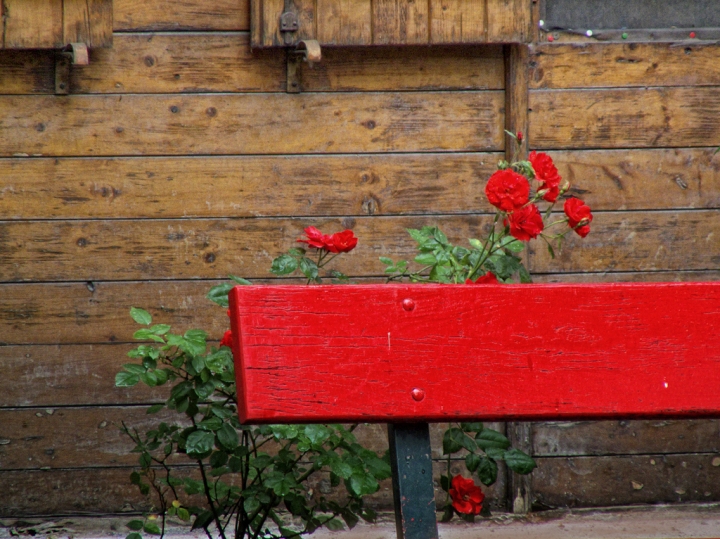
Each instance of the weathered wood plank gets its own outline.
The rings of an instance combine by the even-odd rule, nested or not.
[[[252,36],[253,46],[257,43],[264,47],[282,47],[286,45],[286,35],[280,31],[280,17],[285,11],[285,0],[263,0],[255,3],[263,10],[260,22],[261,36]],[[298,25],[297,31],[288,34],[289,43],[294,43],[304,39],[317,39],[315,0],[293,0],[292,4],[294,7],[293,12],[297,15]]]
[[[576,90],[535,90],[530,92],[530,144],[538,149],[603,148],[713,146],[720,146],[720,96],[714,87],[674,87],[670,88],[640,88]]]
[[[3,187],[0,191],[0,214],[6,219],[212,217],[287,216],[295,214],[321,216],[462,213],[492,212],[484,193],[484,185],[502,157],[500,153],[458,153],[350,156],[157,158],[30,159],[22,158],[0,160],[0,175],[3,179]]]
[[[223,31],[236,30],[245,31],[249,30],[249,21],[250,13],[249,0],[214,0],[210,2],[203,0],[174,0],[170,10],[166,0],[113,0],[114,12],[114,31],[161,31],[184,30],[212,30]]]
[[[532,3],[528,0],[487,0],[487,41],[491,43],[525,43],[529,41],[531,32],[530,25]]]
[[[10,49],[22,49],[53,48],[63,46],[63,13],[61,0],[4,0],[2,8],[3,29],[2,27],[3,48]]]
[[[636,283],[608,285],[511,285],[480,287],[469,285],[359,285],[348,287],[236,286],[229,295],[238,391],[238,412],[242,423],[357,421],[370,422],[469,420],[528,420],[576,418],[649,417],[704,417],[717,415],[715,391],[720,379],[714,329],[720,322],[720,286],[716,283]],[[483,399],[466,399],[467,394],[483,394]],[[482,326],[480,337],[472,329]],[[481,367],[483,376],[472,376]],[[361,396],[374,394],[371,402]],[[463,393],[452,391],[461,384]]]
[[[3,265],[0,269],[0,281],[71,280],[93,281],[102,280],[139,279],[223,278],[232,273],[248,278],[266,278],[273,258],[285,251],[304,235],[302,230],[311,224],[327,231],[353,228],[360,241],[356,250],[339,260],[336,269],[352,276],[381,275],[383,267],[375,258],[383,253],[414,258],[413,243],[405,228],[419,228],[428,222],[424,215],[387,219],[359,218],[299,220],[295,219],[213,219],[193,221],[185,220],[125,220],[0,222],[0,248],[4,253]],[[450,238],[479,237],[491,216],[465,215],[435,219]]]
[[[604,43],[540,44],[532,46],[530,80],[531,87],[537,89],[589,88],[595,87],[696,86],[720,84],[720,72],[715,68],[718,51],[717,43],[684,43]]]
[[[530,245],[530,272],[571,272],[576,271],[595,272],[679,270],[718,270],[720,266],[720,237],[715,233],[720,227],[720,214],[716,211],[709,211],[608,213],[596,214],[591,227],[591,233],[583,239],[574,234],[566,236],[565,248],[553,260],[544,245],[538,243]]]
[[[157,34],[118,33],[114,37],[114,48],[91,50],[91,64],[71,71],[71,93],[122,93],[276,92],[285,90],[286,67],[284,50],[249,50],[247,33],[191,33]],[[490,89],[499,90],[504,88],[501,47],[483,47],[462,48],[437,46],[424,50],[422,55],[406,47],[332,48],[323,49],[323,61],[310,68],[304,67],[301,74],[303,91],[474,90]],[[54,90],[54,61],[52,53],[41,51],[8,51],[0,55],[0,70],[9,76],[0,78],[0,94],[52,94]]]
[[[720,500],[720,469],[716,454],[682,454],[678,455],[658,455],[560,458],[537,458],[538,467],[533,473],[536,505],[543,507],[594,507],[645,503],[650,504],[688,502],[707,502]]]
[[[574,282],[580,283],[615,282],[710,282],[720,280],[720,273],[716,270],[708,270],[704,271],[664,271],[642,272],[613,272],[591,273],[582,272],[557,274],[553,273],[535,275],[533,278],[534,282],[543,283],[551,283]]]
[[[487,0],[429,0],[430,9],[431,43],[448,43],[487,42]]]
[[[699,451],[711,453],[720,453],[720,423],[716,418],[702,420],[662,420],[578,421],[533,423],[533,447],[532,454],[537,457],[545,457],[632,454],[662,454],[691,453]]]
[[[317,0],[316,5],[317,29],[317,38],[322,44],[361,45],[368,45],[372,43],[372,0]],[[326,56],[323,61],[328,61]]]
[[[496,150],[502,148],[503,92],[436,93],[328,94],[177,95],[71,96],[62,98],[35,96],[10,96],[0,101],[0,133],[13,133],[0,139],[0,155],[22,154],[64,156],[222,154],[325,153],[453,150]]]
[[[429,36],[428,1],[402,0],[372,0],[372,19],[373,44],[427,44]]]
[[[113,37],[113,0],[63,0],[63,43],[83,42],[89,47],[107,47],[112,45]]]
[[[114,345],[60,345],[0,346],[0,361],[6,374],[6,380],[0,393],[0,407],[133,404],[164,401],[167,397],[166,387],[149,388],[143,385],[132,388],[118,388],[114,386],[115,375],[122,369],[122,365],[131,361],[126,354],[135,345],[122,343]],[[140,298],[133,298],[138,303]],[[216,310],[215,315],[220,318]]]
[[[143,432],[155,427],[162,421],[170,425],[188,426],[189,422],[178,413],[165,411],[148,416],[146,406],[134,407],[116,407],[81,408],[6,409],[0,411],[0,417],[3,427],[0,437],[4,443],[0,447],[0,470],[39,470],[45,468],[89,468],[119,466],[138,466],[138,454],[130,452],[135,446],[134,442],[120,430],[122,422]],[[173,455],[170,463],[174,465],[190,463],[186,456]],[[165,387],[165,392],[169,397],[169,387]]]

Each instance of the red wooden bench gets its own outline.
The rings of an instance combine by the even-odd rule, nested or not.
[[[449,285],[242,286],[233,289],[230,298],[240,420],[248,423],[389,422],[398,536],[415,539],[437,537],[430,451],[427,422],[448,421],[485,421],[718,416],[720,405],[720,283],[653,283],[645,284]]]

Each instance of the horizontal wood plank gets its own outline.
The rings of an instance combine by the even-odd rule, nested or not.
[[[598,507],[619,505],[691,502],[708,502],[720,500],[720,467],[713,464],[718,457],[713,454],[681,454],[677,455],[655,455],[607,457],[538,458],[538,467],[533,473],[535,504],[538,508],[561,507]]]
[[[51,51],[39,50],[4,50],[0,56],[0,68],[4,75],[0,80],[0,93],[5,94],[24,94],[33,93],[50,94],[54,93],[54,73],[55,67],[54,56]]]
[[[9,96],[0,101],[0,130],[13,136],[0,138],[0,156],[27,155],[63,156],[255,154],[497,150],[502,149],[503,91],[444,93],[332,94],[177,95],[71,96],[62,98],[38,96]]]
[[[720,356],[714,346],[714,328],[720,321],[720,287],[717,283],[663,284],[565,285],[501,285],[482,287],[467,285],[361,285],[346,287],[243,286],[231,290],[230,303],[240,419],[244,422],[363,422],[539,419],[637,417],[704,417],[718,415],[715,388],[720,379],[716,364]],[[466,399],[467,394],[482,394],[484,399]],[[375,395],[371,402],[362,396]],[[484,327],[479,336],[474,329]]]
[[[0,191],[0,212],[4,219],[52,219],[232,217],[289,216],[296,214],[319,216],[422,214],[492,212],[484,193],[484,185],[503,155],[499,153],[454,153],[450,154],[377,154],[371,155],[172,158],[126,158],[0,159],[0,175],[3,179],[3,187]]]
[[[553,259],[544,245],[536,242],[530,244],[530,271],[539,273],[554,272],[604,272],[627,271],[694,270],[717,271],[720,267],[720,236],[714,232],[720,228],[720,214],[714,210],[699,211],[629,212],[613,212],[596,214],[591,225],[591,231],[585,239],[573,233],[568,235],[561,251]]]
[[[714,87],[673,87],[669,88],[626,88],[571,90],[534,90],[530,92],[530,121],[529,140],[531,145],[538,149],[648,148],[657,147],[707,147],[720,145],[720,96]]]
[[[596,455],[690,453],[698,451],[720,453],[720,422],[716,419],[703,419],[699,420],[660,420],[574,421],[533,423],[533,455],[537,457],[558,456],[579,456]]]
[[[576,273],[559,273],[537,274],[533,276],[533,281],[539,283],[556,283],[569,282],[584,283],[601,282],[605,283],[616,282],[712,282],[720,280],[720,273],[716,270],[709,270],[705,271],[664,271],[642,272],[614,272],[588,273],[580,271]]]
[[[114,16],[114,31],[162,31],[185,30],[214,30],[218,31],[237,30],[247,31],[250,27],[250,13],[249,0],[214,0],[210,2],[203,0],[173,0],[171,9],[165,0],[113,0]]]
[[[351,227],[360,240],[357,248],[337,261],[333,268],[353,276],[383,275],[384,267],[376,257],[386,255],[415,258],[414,242],[406,232],[406,228],[419,228],[429,223],[425,215],[388,218],[357,217],[312,219],[211,219],[189,220],[120,220],[0,222],[0,248],[4,253],[4,263],[0,268],[0,281],[47,281],[80,280],[84,281],[148,279],[223,278],[230,274],[239,275],[249,279],[270,277],[269,270],[273,259],[304,238],[303,229],[312,225],[330,233]],[[454,217],[438,216],[433,219],[449,237],[466,244],[466,238],[481,236],[491,216],[463,215]]]
[[[720,73],[714,68],[719,46],[714,43],[593,43],[548,43],[532,46],[531,53],[530,87],[536,89],[550,89],[612,87],[679,86],[720,85]]]

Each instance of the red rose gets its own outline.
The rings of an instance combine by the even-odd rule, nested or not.
[[[516,135],[517,142],[520,144],[522,143],[523,139],[523,133],[519,131],[518,131]]]
[[[466,479],[460,475],[456,475],[451,482],[451,487],[449,493],[452,499],[452,505],[459,513],[476,515],[480,513],[484,496],[480,488],[476,485],[472,479]]]
[[[224,335],[220,342],[220,347],[224,346],[232,348],[232,334],[231,330],[227,330]]]
[[[347,252],[351,251],[358,243],[358,238],[354,236],[353,232],[350,229],[330,235],[329,240],[327,249],[331,252],[336,253]]]
[[[465,284],[500,284],[495,274],[491,272],[487,272],[487,273],[479,278],[475,281],[468,279],[465,282]]]
[[[533,151],[529,156],[529,160],[535,172],[536,178],[538,181],[542,182],[537,191],[544,190],[548,191],[541,197],[548,202],[555,202],[559,194],[559,189],[561,178],[555,165],[550,157],[545,153]]]
[[[586,237],[590,230],[590,224],[593,218],[590,208],[581,200],[577,198],[571,197],[566,200],[564,206],[564,211],[567,217],[570,228],[574,229],[577,234],[582,237]]]
[[[505,219],[504,224],[510,227],[510,234],[517,239],[521,241],[528,241],[538,236],[542,231],[544,227],[542,216],[536,205],[532,204],[521,208],[509,214],[507,219]]]
[[[490,178],[485,189],[486,195],[490,203],[496,207],[506,212],[510,212],[521,207],[528,202],[530,189],[529,184],[526,178],[510,169],[496,171]]]
[[[304,229],[304,231],[308,239],[298,239],[297,242],[307,243],[309,247],[312,247],[320,249],[327,248],[328,242],[330,237],[324,234],[319,230],[315,227],[311,226]]]

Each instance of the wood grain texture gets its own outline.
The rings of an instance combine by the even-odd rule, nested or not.
[[[717,271],[720,266],[720,239],[716,233],[720,226],[720,215],[715,210],[702,211],[630,212],[606,213],[595,215],[589,235],[583,239],[574,234],[566,236],[565,248],[552,259],[544,246],[537,243],[530,244],[530,271],[540,273],[551,272],[595,272],[640,271],[649,272],[663,270],[702,270]]]
[[[441,93],[334,94],[268,95],[183,95],[71,96],[62,98],[35,96],[10,96],[0,101],[0,132],[14,135],[0,139],[0,155],[22,154],[63,156],[220,154],[325,153],[453,150],[496,150],[502,148],[503,92],[485,92]]]
[[[382,219],[349,217],[341,219],[203,219],[195,221],[183,220],[119,220],[0,222],[0,248],[4,253],[3,264],[0,268],[0,280],[9,281],[85,281],[146,279],[223,278],[232,273],[247,278],[266,278],[273,259],[304,236],[303,228],[312,225],[329,232],[351,227],[361,239],[357,249],[337,261],[333,268],[353,276],[381,275],[384,268],[375,258],[384,254],[414,258],[414,242],[406,232],[406,228],[419,228],[428,223],[424,215]],[[438,217],[436,221],[450,238],[466,243],[466,238],[481,236],[491,216],[464,215],[452,217]]]
[[[530,92],[530,144],[539,149],[563,149],[680,147],[695,146],[705,147],[720,145],[720,97],[713,87],[680,87],[676,88],[645,88],[566,90],[535,90]]]
[[[143,433],[157,426],[161,422],[186,428],[191,423],[178,413],[165,411],[148,416],[146,406],[132,407],[13,409],[0,410],[0,417],[3,427],[0,437],[4,443],[0,447],[0,470],[31,470],[67,468],[88,468],[118,466],[138,466],[138,454],[131,452],[136,444],[120,430],[123,422]],[[171,465],[190,464],[185,455],[174,455],[171,459]],[[165,387],[166,392],[169,397],[169,387]]]
[[[114,386],[115,375],[122,369],[122,365],[131,361],[126,353],[135,346],[128,342],[111,345],[54,345],[0,346],[0,362],[6,375],[0,394],[0,407],[48,406],[134,404],[165,401],[168,397],[167,386],[152,388],[141,385],[130,388],[118,388]],[[214,312],[219,319],[219,313]]]
[[[113,0],[63,0],[63,37],[64,43],[83,42],[89,47],[111,47],[113,40]]]
[[[2,16],[3,20],[2,37],[2,47],[8,49],[25,49],[52,48],[64,46],[63,39],[63,5],[62,0],[3,0]]]
[[[720,499],[718,484],[720,477],[720,468],[712,464],[717,454],[681,454],[675,455],[614,456],[610,457],[538,458],[538,467],[533,473],[535,492],[535,505],[541,507],[597,507],[618,505],[716,501]]]
[[[666,454],[689,453],[700,451],[710,453],[720,453],[720,425],[717,419],[702,419],[698,420],[655,420],[581,421],[547,422],[533,424],[533,455],[537,457],[547,457],[625,454]]]
[[[54,77],[55,63],[53,51],[25,50],[4,50],[0,56],[0,69],[4,76],[0,78],[0,94],[27,94],[32,93],[49,94],[54,92]]]
[[[429,35],[428,0],[372,0],[373,20],[372,25],[373,33],[372,44],[427,44]]]
[[[286,47],[286,35],[280,31],[280,17],[285,11],[285,0],[252,0],[252,9],[261,10],[261,36],[251,37],[252,44],[265,47]],[[297,31],[288,33],[289,43],[293,44],[304,39],[317,39],[315,0],[292,0],[292,11],[297,15],[298,27]]]
[[[530,0],[487,0],[487,41],[491,43],[527,43],[530,39],[531,32],[530,27],[532,4]]]
[[[720,286],[713,283],[653,284],[497,286],[395,285],[339,287],[235,287],[230,295],[240,419],[244,422],[406,421],[536,419],[632,417],[699,417],[718,414],[715,389],[720,380],[719,357],[714,345],[714,328],[720,321]],[[467,400],[466,394],[483,394],[483,400]],[[414,388],[421,388],[421,398],[411,396]],[[460,395],[452,390],[460,384],[465,389]],[[371,403],[361,395],[374,394]],[[483,358],[477,362],[468,362],[467,358]]]
[[[718,48],[715,43],[575,43],[571,44],[545,43],[532,46],[530,84],[533,89],[555,89],[609,87],[682,86],[720,85],[720,72],[715,68]]]
[[[505,130],[515,134],[522,133],[521,144],[517,145],[517,140],[507,135],[505,141],[505,158],[509,163],[527,158],[529,117],[528,116],[529,100],[528,80],[529,48],[523,44],[514,44],[504,46],[505,68]]]
[[[260,157],[37,159],[20,158],[0,160],[0,175],[3,179],[3,187],[0,191],[0,213],[5,220],[51,219],[231,217],[290,216],[300,213],[310,216],[389,215],[414,213],[437,214],[492,212],[484,193],[484,186],[503,154],[497,153],[458,153],[454,154],[421,154],[350,156],[282,156]]]
[[[372,0],[317,0],[316,4],[317,14],[317,38],[321,43],[330,45],[334,44],[351,45],[366,45],[372,43]]]
[[[168,9],[168,4],[166,0],[113,0],[114,14],[114,30],[122,32],[129,31],[162,31],[185,30],[247,31],[250,27],[249,23],[250,13],[249,0],[214,0],[210,2],[203,0],[173,0],[171,9]]]
[[[431,43],[448,43],[487,42],[487,0],[429,0],[430,11]]]

